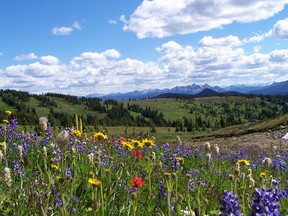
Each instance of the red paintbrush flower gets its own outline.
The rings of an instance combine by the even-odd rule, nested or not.
[[[117,140],[121,143],[126,141],[126,138],[124,137],[121,137]]]
[[[141,150],[132,150],[132,154],[133,154],[135,159],[141,159],[142,158],[142,154]]]
[[[142,179],[142,178],[136,176],[135,178],[131,180],[132,186],[130,187],[137,188],[141,188],[143,186],[144,182]]]

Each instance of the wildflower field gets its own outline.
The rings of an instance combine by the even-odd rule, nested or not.
[[[75,127],[63,129],[60,133],[54,136],[48,119],[44,117],[39,119],[39,126],[42,132],[38,134],[34,131],[22,132],[18,130],[17,119],[11,118],[11,112],[6,111],[7,118],[2,125],[0,132],[0,191],[0,215],[129,215],[257,215],[288,215],[288,192],[287,167],[288,153],[280,150],[276,155],[269,152],[258,152],[250,155],[248,151],[240,150],[229,153],[222,151],[222,146],[207,142],[200,146],[186,145],[178,136],[178,143],[173,145],[165,143],[159,143],[152,137],[110,137],[108,133],[96,131],[89,134],[83,133],[81,119],[75,118]]]

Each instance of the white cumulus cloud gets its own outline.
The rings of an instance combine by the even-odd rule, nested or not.
[[[219,38],[214,38],[211,36],[206,36],[200,40],[199,45],[200,46],[209,46],[213,47],[218,46],[230,46],[228,47],[238,46],[242,45],[242,43],[239,39],[239,38],[235,36],[229,35],[230,36]]]
[[[281,20],[280,20],[277,22],[269,32],[268,35],[275,38],[282,39],[288,39],[288,18],[285,19]]]
[[[52,32],[53,35],[63,35],[61,36],[70,35],[73,31],[77,30],[81,30],[81,26],[79,22],[78,21],[74,22],[71,26],[69,26],[53,27],[51,32]]]
[[[254,43],[259,42],[265,39],[265,38],[269,38],[284,39],[284,40],[288,39],[288,18],[285,19],[277,21],[277,23],[273,25],[272,29],[264,34],[253,36],[252,37],[243,39],[243,42],[246,43]]]
[[[102,54],[107,57],[114,58],[120,58],[121,56],[121,55],[117,50],[113,49],[109,49],[109,50],[104,51]]]
[[[17,61],[29,60],[36,59],[39,57],[33,53],[28,53],[30,54],[17,56],[15,58],[16,62]]]
[[[55,35],[70,35],[73,31],[74,29],[71,27],[66,27],[62,26],[64,27],[54,27],[52,30],[52,34]]]
[[[269,60],[270,62],[281,63],[288,63],[288,50],[275,50],[271,52],[269,56]]]
[[[136,33],[139,38],[154,37],[160,38],[177,34],[185,34],[208,30],[221,27],[234,22],[254,22],[271,17],[280,11],[284,9],[285,4],[287,4],[287,0],[268,1],[266,0],[187,0],[144,0],[138,8],[134,12],[127,21],[123,28],[124,31],[130,31]]]
[[[56,57],[49,55],[48,56],[44,56],[40,57],[40,61],[39,62],[44,65],[58,65],[60,62],[57,57]]]
[[[216,38],[210,36],[206,36],[199,40],[198,45],[194,47],[190,45],[181,44],[174,41],[169,41],[156,48],[159,53],[160,57],[152,61],[145,62],[134,58],[121,58],[121,53],[114,49],[108,49],[101,52],[95,52],[89,51],[81,53],[77,56],[73,57],[70,62],[63,63],[55,56],[48,55],[44,56],[39,56],[33,63],[25,64],[11,65],[0,70],[1,76],[0,81],[0,88],[11,88],[39,93],[46,92],[57,92],[75,95],[87,95],[93,93],[101,93],[105,94],[114,92],[125,92],[155,88],[170,88],[179,85],[189,85],[193,83],[223,86],[239,84],[245,84],[266,83],[272,81],[282,81],[288,78],[287,74],[288,66],[288,49],[270,51],[270,53],[261,53],[259,48],[255,48],[256,52],[249,54],[245,53],[243,46],[238,37],[231,35],[226,37]]]

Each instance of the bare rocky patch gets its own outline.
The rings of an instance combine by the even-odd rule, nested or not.
[[[288,131],[288,128],[283,126],[276,130],[269,130],[265,132],[259,132],[242,135],[222,138],[218,138],[207,140],[192,140],[187,143],[192,144],[190,145],[197,147],[202,145],[206,142],[209,142],[212,147],[217,144],[220,149],[223,153],[229,153],[241,150],[242,148],[248,154],[255,157],[263,155],[264,152],[266,155],[275,156],[284,152],[288,152],[288,140],[283,140],[283,138]]]

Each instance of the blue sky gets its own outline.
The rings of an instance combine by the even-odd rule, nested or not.
[[[171,88],[178,85],[203,84],[223,86],[246,84],[256,84],[277,82],[288,80],[288,0],[269,1],[265,0],[137,0],[130,1],[110,0],[31,0],[27,1],[11,0],[2,0],[0,6],[0,89],[13,89],[37,93],[51,92],[83,96],[93,93],[104,94],[156,88]]]

